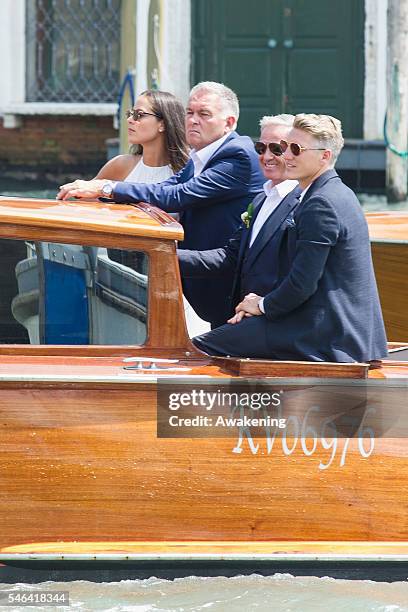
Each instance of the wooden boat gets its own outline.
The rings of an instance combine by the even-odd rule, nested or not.
[[[374,212],[366,214],[369,226],[373,257],[388,340],[408,342],[408,211],[386,212]]]
[[[407,396],[408,368],[403,359],[406,344],[393,343],[393,359],[379,364],[325,364],[207,357],[193,346],[186,333],[175,241],[182,238],[182,228],[163,212],[143,204],[133,206],[0,198],[0,236],[5,240],[27,241],[27,261],[17,264],[19,291],[10,307],[27,330],[27,337],[40,339],[42,343],[0,344],[0,564],[0,582],[5,581],[7,567],[35,567],[42,580],[41,568],[94,568],[137,565],[140,572],[154,562],[156,576],[162,564],[192,574],[194,564],[211,563],[262,570],[307,571],[304,564],[312,564],[316,573],[337,575],[341,566],[354,573],[356,566],[392,564],[394,577],[408,571],[408,460],[407,427],[403,420]],[[232,390],[234,383],[263,384],[276,393],[287,393],[291,427],[283,434],[262,426],[254,430],[237,425],[210,435],[186,425],[169,434],[169,414],[160,394],[183,386]],[[99,342],[107,327],[107,315],[117,307],[114,317],[124,317],[120,341],[116,344],[75,344],[85,331],[76,327],[76,313],[69,325],[55,319],[53,301],[72,304],[63,287],[76,291],[62,267],[60,288],[55,286],[56,267],[69,265],[84,278],[78,293],[87,291],[86,312],[89,316],[86,338]],[[123,266],[108,274],[92,249],[96,247],[135,251],[148,257],[147,278],[136,271],[141,295],[132,302],[125,281],[119,289],[116,276],[109,287],[106,278],[123,273]],[[140,325],[141,344],[125,344],[130,316],[131,325]],[[350,431],[335,426],[352,411],[357,416]],[[91,321],[90,312],[103,321],[102,329]],[[58,345],[46,342],[59,334],[64,342]],[[32,270],[38,270],[38,284],[34,287]],[[199,413],[197,407],[189,413],[191,418]],[[72,252],[71,245],[84,245]],[[51,285],[55,295],[47,295]]]

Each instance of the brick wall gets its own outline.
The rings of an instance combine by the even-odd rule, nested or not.
[[[20,174],[26,172],[43,179],[48,176],[66,175],[78,173],[85,176],[94,174],[97,169],[106,162],[106,140],[117,136],[118,132],[113,127],[112,117],[64,116],[37,115],[22,117],[22,124],[20,128],[4,129],[2,119],[0,119],[0,170],[3,176]]]

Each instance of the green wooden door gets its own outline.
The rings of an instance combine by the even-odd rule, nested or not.
[[[192,48],[192,82],[211,80],[222,81],[236,91],[240,98],[241,114],[238,131],[256,136],[258,132],[258,122],[261,115],[285,112],[308,112],[327,113],[341,118],[346,137],[362,137],[363,116],[364,0],[251,0],[192,0],[193,35]]]

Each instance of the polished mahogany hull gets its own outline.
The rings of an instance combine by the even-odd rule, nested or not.
[[[154,384],[105,385],[97,384],[34,385],[23,388],[3,385],[0,394],[0,549],[1,553],[112,553],[170,549],[175,541],[182,545],[206,542],[209,547],[225,541],[227,550],[244,550],[265,543],[259,550],[286,550],[298,542],[298,550],[310,550],[310,543],[348,541],[371,542],[398,543],[408,540],[408,447],[404,439],[388,438],[376,439],[374,451],[366,458],[367,442],[352,439],[344,452],[345,439],[339,440],[336,452],[310,440],[294,439],[276,440],[271,450],[266,439],[228,438],[161,439],[157,437],[156,388]]]

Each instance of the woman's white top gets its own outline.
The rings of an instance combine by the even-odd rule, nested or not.
[[[162,182],[172,176],[174,173],[172,169],[169,165],[157,167],[147,166],[143,161],[143,157],[140,160],[124,180],[125,182],[146,183],[150,184]]]
[[[145,165],[142,158],[129,174],[124,180],[125,182],[146,183],[158,183],[165,180],[174,174],[173,169],[169,166],[153,167]],[[210,330],[210,324],[202,320],[195,312],[183,295],[183,297],[187,327],[190,337],[204,333]]]

